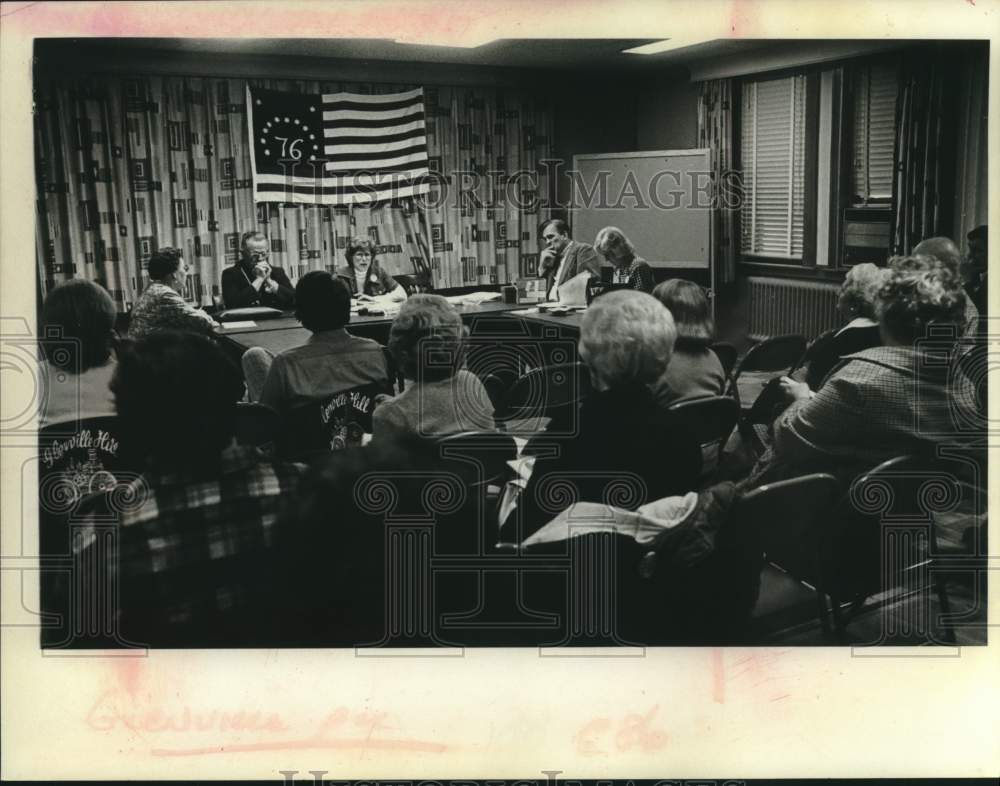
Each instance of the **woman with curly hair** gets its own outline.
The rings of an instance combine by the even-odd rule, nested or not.
[[[390,437],[421,437],[433,439],[460,432],[490,430],[495,427],[493,406],[480,380],[464,367],[463,352],[467,331],[457,311],[443,296],[429,294],[415,294],[405,302],[391,327],[388,347],[405,379],[404,392],[377,405],[373,415],[373,439],[380,442]]]
[[[875,298],[882,345],[848,355],[815,392],[805,383],[782,377],[782,385],[792,402],[774,423],[774,441],[757,464],[748,482],[748,487],[815,472],[831,472],[845,480],[891,457],[927,450],[938,439],[956,433],[955,408],[964,404],[951,394],[955,378],[949,363],[940,363],[962,331],[966,297],[956,274],[934,257],[913,256],[894,258]]]
[[[844,356],[877,346],[882,342],[876,311],[876,301],[878,292],[889,271],[868,262],[852,267],[848,272],[838,294],[837,310],[846,321],[843,326],[817,338],[810,350],[810,358],[804,379],[812,390],[818,389],[825,378]]]
[[[377,298],[392,302],[400,302],[406,300],[407,294],[402,286],[378,264],[376,257],[376,248],[368,239],[354,238],[349,241],[345,254],[347,265],[337,270],[337,276],[344,280],[352,295],[362,302],[369,302]]]

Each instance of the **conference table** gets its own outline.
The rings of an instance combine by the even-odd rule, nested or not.
[[[459,304],[454,306],[474,336],[502,335],[550,338],[559,337],[574,339],[578,335],[583,315],[581,311],[559,316],[538,312],[537,308],[525,305],[490,302],[476,305]],[[261,347],[275,354],[302,345],[311,334],[289,311],[281,317],[228,328],[225,323],[217,330],[217,334],[232,350],[242,352],[252,347]],[[394,315],[353,315],[346,328],[352,334],[386,342]],[[510,329],[504,329],[504,322],[511,321]],[[503,321],[488,318],[503,317]],[[519,321],[521,328],[515,327]]]

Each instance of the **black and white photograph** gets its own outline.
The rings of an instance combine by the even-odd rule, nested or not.
[[[53,683],[92,673],[66,724],[156,763],[132,778],[239,760],[241,768],[216,775],[310,781],[310,772],[465,774],[478,753],[510,774],[546,780],[536,754],[551,749],[553,773],[745,774],[713,767],[708,734],[738,746],[733,716],[712,728],[728,702],[747,724],[756,705],[786,743],[813,683],[846,720],[853,715],[833,673],[846,673],[885,712],[893,658],[913,669],[955,669],[955,710],[971,714],[939,742],[971,748],[925,773],[987,774],[997,745],[961,735],[978,710],[995,719],[996,679],[979,681],[969,664],[991,660],[989,499],[989,377],[999,332],[988,294],[991,39],[1000,6],[956,2],[955,30],[923,20],[830,38],[815,7],[799,29],[765,34],[768,3],[705,4],[706,34],[671,19],[691,3],[634,4],[630,25],[614,24],[612,6],[515,4],[534,29],[465,3],[301,3],[194,3],[3,3],[2,18],[23,59],[4,63],[5,78],[27,92],[30,115],[5,118],[4,168],[3,451],[3,513],[4,639]],[[508,707],[487,727],[447,715],[459,694],[480,715],[503,685]],[[546,690],[565,698],[556,732],[531,711]],[[281,697],[311,697],[326,709],[297,716]],[[405,673],[427,681],[428,723]],[[403,688],[379,691],[377,675],[395,669]],[[684,739],[698,737],[699,768],[681,754]],[[519,675],[550,681],[540,693],[518,688]],[[109,753],[95,771],[125,776]],[[50,762],[61,778],[90,767]],[[852,774],[872,753],[840,760]],[[931,706],[912,716],[923,736]],[[758,761],[753,774],[783,774]]]

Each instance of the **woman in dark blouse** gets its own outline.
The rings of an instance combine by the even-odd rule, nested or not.
[[[354,238],[349,242],[346,253],[347,265],[337,270],[337,276],[343,279],[352,295],[365,302],[377,298],[392,302],[406,301],[407,295],[402,286],[377,263],[375,246],[369,241],[361,238]]]
[[[636,255],[634,246],[618,227],[608,226],[599,231],[595,239],[594,248],[613,265],[612,283],[617,285],[626,284],[633,289],[651,293],[654,287],[654,280],[652,270],[644,260]]]

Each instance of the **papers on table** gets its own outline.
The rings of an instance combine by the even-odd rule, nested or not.
[[[221,323],[221,328],[229,330],[233,329],[250,328],[257,327],[257,323],[254,321],[233,321]]]
[[[449,296],[446,298],[452,305],[477,305],[488,302],[496,302],[500,301],[502,296],[500,292],[484,291],[479,291],[460,295]]]
[[[591,276],[589,271],[584,271],[575,276],[561,285],[558,289],[558,297],[561,305],[568,306],[576,306],[585,307],[587,304],[587,287]]]

